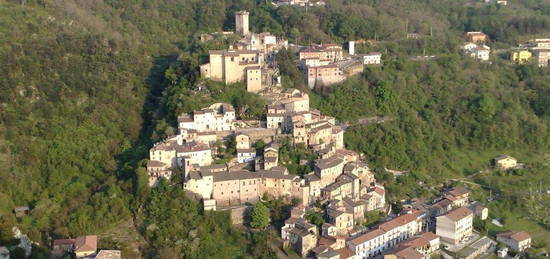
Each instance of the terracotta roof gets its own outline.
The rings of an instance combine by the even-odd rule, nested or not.
[[[429,241],[435,240],[436,239],[440,237],[435,234],[431,232],[424,232],[420,234],[420,238],[421,237]]]
[[[73,245],[75,243],[75,239],[58,239],[53,241],[53,246],[64,245]]]
[[[447,207],[452,204],[452,201],[446,198],[443,199],[439,201],[434,204],[433,203],[433,207],[440,207],[442,208]]]
[[[454,221],[458,221],[463,219],[474,213],[469,209],[465,207],[461,207],[451,211],[444,215],[442,216],[447,217]]]
[[[76,238],[75,243],[75,247],[74,251],[78,253],[79,252],[86,252],[91,251],[95,252],[97,249],[97,236],[93,235],[89,235],[85,236],[81,236]]]
[[[353,239],[350,240],[351,243],[355,245],[359,245],[365,242],[373,239],[384,234],[386,232],[384,231],[379,229],[375,229],[375,230],[370,231]]]
[[[531,238],[529,234],[528,233],[524,231],[517,232],[511,231],[507,231],[509,232],[505,232],[497,234],[497,237],[504,237],[515,240],[516,242],[520,242]]]
[[[378,226],[378,228],[383,230],[385,231],[389,231],[395,228],[405,225],[418,219],[418,218],[422,212],[420,211],[414,211],[412,212],[407,214],[401,215],[387,222],[383,223]]]
[[[385,190],[384,189],[379,187],[375,187],[374,190],[374,192],[382,196],[386,195],[385,194]]]
[[[457,196],[461,196],[469,193],[469,191],[463,187],[462,187],[458,186],[460,187],[455,187],[448,192],[450,195]]]
[[[415,259],[422,259],[425,257],[424,256],[413,248],[411,247],[398,247],[393,254],[395,254],[398,258]]]
[[[340,259],[344,259],[352,257],[355,255],[353,251],[346,247],[343,248],[335,250],[340,256]]]

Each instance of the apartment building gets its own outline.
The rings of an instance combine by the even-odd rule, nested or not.
[[[374,229],[366,233],[351,239],[347,242],[348,248],[352,251],[360,258],[371,258],[382,254],[386,251],[396,246],[401,242],[414,236],[420,232],[422,228],[422,222],[423,212],[419,211],[409,211],[408,213],[397,217],[387,222],[381,224]]]
[[[465,207],[460,207],[449,212],[443,215],[436,218],[436,234],[441,237],[442,241],[455,245],[459,243],[466,237],[470,236],[472,233],[473,216],[473,212],[469,209]]]
[[[204,109],[194,111],[192,114],[183,114],[178,117],[178,127],[180,131],[187,130],[193,130],[199,132],[226,131],[233,130],[236,117],[235,110],[232,105],[225,103],[215,103]]]

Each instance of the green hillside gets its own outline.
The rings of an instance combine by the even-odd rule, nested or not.
[[[99,247],[123,249],[126,256],[170,256],[181,254],[191,257],[231,255],[245,257],[273,256],[262,234],[247,235],[229,226],[227,215],[222,213],[203,214],[198,204],[187,199],[181,190],[165,187],[149,191],[143,166],[151,144],[174,131],[176,115],[202,106],[213,100],[232,102],[244,116],[261,117],[264,103],[259,97],[245,92],[242,84],[227,86],[210,83],[208,96],[198,96],[193,92],[198,74],[198,65],[205,60],[208,50],[225,46],[225,42],[202,43],[197,40],[200,33],[234,29],[234,11],[249,10],[252,31],[270,31],[300,45],[312,42],[344,42],[351,39],[377,39],[379,43],[360,47],[367,51],[384,51],[387,66],[366,70],[362,75],[335,86],[313,92],[313,106],[350,124],[346,137],[347,147],[365,153],[374,167],[411,170],[411,175],[398,181],[379,173],[389,185],[392,202],[413,195],[428,195],[425,189],[416,187],[417,180],[432,185],[443,183],[446,179],[466,176],[486,167],[489,159],[501,153],[508,153],[526,161],[540,162],[550,146],[550,70],[530,66],[515,67],[500,59],[488,66],[457,56],[463,33],[470,30],[482,30],[490,35],[490,47],[503,49],[537,35],[547,35],[550,31],[550,0],[510,1],[508,8],[482,4],[476,1],[430,0],[329,0],[326,8],[275,8],[266,1],[181,0],[89,1],[65,0],[0,0],[0,172],[0,244],[11,242],[11,227],[16,224],[37,243],[36,255],[44,254],[52,239],[94,233],[106,235],[129,228],[140,236],[137,241],[120,239],[106,240]],[[305,87],[291,60],[280,55],[285,86]],[[17,220],[10,211],[21,204],[31,206],[30,216]],[[361,125],[354,122],[375,116],[388,117],[386,123]],[[439,56],[437,60],[421,63],[410,61],[407,57],[424,54]],[[498,207],[509,212],[513,206],[522,205],[522,200],[510,199],[510,204]],[[407,31],[425,35],[421,40],[405,40]],[[532,213],[520,213],[513,216],[544,221]],[[514,188],[507,181],[493,188]],[[548,231],[548,225],[537,226],[539,231]],[[547,168],[542,166],[532,169],[539,173]]]

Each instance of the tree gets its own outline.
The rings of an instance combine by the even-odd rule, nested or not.
[[[263,203],[259,202],[258,201],[252,208],[250,212],[250,225],[252,228],[263,229],[269,225],[269,210]]]
[[[319,227],[324,223],[325,223],[325,221],[321,213],[317,212],[310,212],[306,215],[306,219],[313,224]]]

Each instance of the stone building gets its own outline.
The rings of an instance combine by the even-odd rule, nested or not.
[[[240,12],[236,12],[235,16],[236,32],[243,35],[248,35],[249,33],[249,13],[246,11],[238,11]]]
[[[264,54],[257,50],[209,50],[209,62],[200,66],[200,73],[202,77],[216,81],[220,81],[229,84],[247,80],[246,78],[248,69],[257,69],[263,65],[264,59]]]

